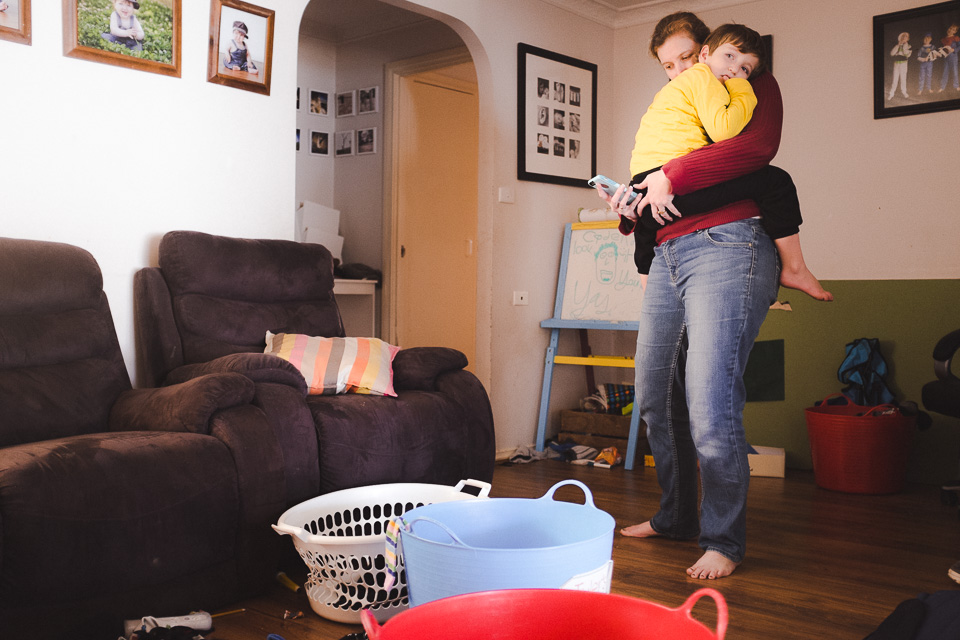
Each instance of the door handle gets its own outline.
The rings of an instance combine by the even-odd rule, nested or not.
[[[403,245],[401,245],[400,250],[400,256],[401,258],[405,257],[405,246]]]

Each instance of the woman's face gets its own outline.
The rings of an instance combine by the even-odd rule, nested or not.
[[[673,79],[683,71],[691,67],[696,63],[701,46],[685,33],[670,36],[657,50],[657,56],[669,79]]]

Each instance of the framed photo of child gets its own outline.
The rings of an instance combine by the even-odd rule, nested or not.
[[[31,41],[31,28],[30,7],[31,0],[0,0],[0,39],[30,45]]]
[[[379,87],[371,87],[364,89],[358,89],[358,115],[370,113],[375,113],[379,111]]]
[[[329,92],[316,90],[311,89],[309,93],[310,102],[309,112],[314,115],[320,115],[325,116],[329,114]]]
[[[960,2],[952,1],[874,16],[873,20],[874,90],[874,119],[960,109],[960,78],[958,74],[958,59],[960,55]]]
[[[88,60],[175,77],[181,77],[181,0],[63,0],[64,40],[64,56]]]
[[[208,81],[214,83],[269,95],[270,89],[275,11],[237,0],[211,0],[211,17],[208,65]]]

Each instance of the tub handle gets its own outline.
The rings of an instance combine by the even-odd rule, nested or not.
[[[409,520],[405,520],[407,531],[413,532],[413,525],[417,522],[422,521],[427,522],[436,526],[442,530],[449,536],[450,536],[454,543],[465,548],[473,548],[466,544],[446,525],[432,518],[421,516]]]
[[[371,611],[368,609],[363,609],[361,612],[361,622],[364,629],[369,640],[378,640],[381,636],[381,632],[382,628]]]
[[[592,493],[588,487],[583,483],[577,480],[572,479],[568,479],[559,482],[552,486],[539,500],[551,500],[557,489],[566,485],[573,485],[578,487],[584,492],[585,500],[584,504],[593,508],[597,508],[594,503]]]
[[[717,625],[714,637],[718,640],[724,639],[728,623],[728,612],[726,602],[722,594],[711,588],[702,588],[694,593],[679,607],[675,611],[684,613],[689,619],[694,620],[692,616],[692,610],[696,603],[702,598],[708,596],[713,599],[717,608]]]
[[[455,486],[455,490],[462,493],[465,486],[471,486],[480,490],[476,497],[479,498],[487,498],[492,487],[490,483],[472,479],[463,479]]]

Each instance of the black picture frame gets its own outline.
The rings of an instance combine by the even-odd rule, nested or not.
[[[956,88],[958,58],[960,54],[960,41],[954,41],[952,46],[942,44],[953,26],[953,37],[960,38],[960,0],[945,2],[881,15],[873,16],[874,90],[874,118],[878,119],[960,109],[960,89]],[[899,51],[910,55],[894,55],[900,45],[899,38],[906,33],[908,50]],[[933,46],[934,55],[924,54],[927,45]],[[941,79],[946,81],[944,90],[940,91]],[[896,65],[903,65],[902,71],[895,70]],[[931,43],[926,42],[927,33],[931,38]],[[920,91],[927,86],[926,93]]]
[[[596,174],[597,100],[597,65],[592,63],[523,43],[518,43],[518,124],[517,147],[518,160],[517,179],[562,185],[591,188],[586,182]],[[546,94],[542,91],[546,82]]]

